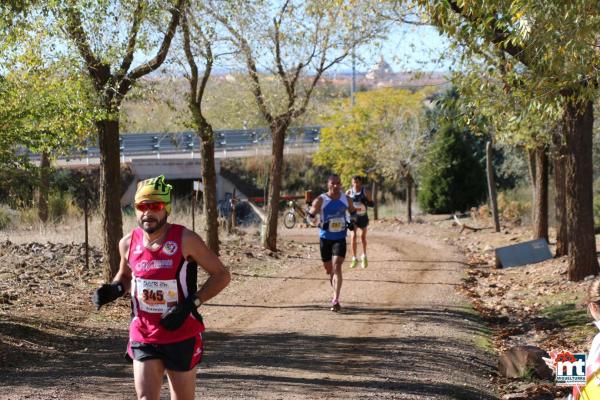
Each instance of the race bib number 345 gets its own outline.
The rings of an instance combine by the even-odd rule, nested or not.
[[[177,286],[176,280],[156,280],[136,279],[136,296],[140,305],[140,310],[151,313],[163,313],[170,307],[175,305],[178,299]]]

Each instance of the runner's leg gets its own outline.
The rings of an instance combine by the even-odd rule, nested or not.
[[[329,261],[325,261],[324,260],[323,265],[326,271],[326,273],[330,275],[330,282],[331,280],[333,265],[333,264],[331,260]]]
[[[365,226],[365,227],[361,229],[361,233],[362,249],[364,255],[366,256],[367,254],[367,226]]]
[[[357,240],[356,229],[352,231],[350,231],[351,245],[351,253],[353,258],[356,257],[357,249]]]
[[[135,387],[138,399],[149,400],[160,400],[160,392],[162,385],[165,368],[162,360],[156,359],[149,359],[151,360],[141,361],[133,360],[133,366]]]
[[[350,231],[351,243],[351,251],[352,255],[350,264],[350,268],[355,268],[357,265],[357,260],[356,256],[357,250],[357,240],[356,229],[352,231]]]
[[[195,390],[196,368],[193,368],[188,371],[179,371],[167,370],[167,375],[169,382],[171,400],[193,400],[195,395]]]
[[[343,280],[342,275],[342,265],[345,257],[335,256],[333,258],[333,267],[331,273],[331,279],[333,290],[333,302],[339,302],[339,299]]]

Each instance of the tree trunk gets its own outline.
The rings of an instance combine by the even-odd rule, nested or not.
[[[219,246],[218,231],[218,216],[216,178],[215,160],[214,151],[214,133],[211,124],[205,124],[199,131],[199,135],[201,139],[201,157],[202,179],[204,184],[203,201],[203,211],[206,221],[205,229],[207,246],[218,256],[220,250]]]
[[[544,147],[539,147],[534,150],[535,168],[536,175],[535,177],[533,217],[534,215],[533,239],[539,239],[543,238],[548,242],[548,160],[547,149]]]
[[[232,230],[235,230],[237,223],[237,216],[236,209],[237,201],[236,194],[236,190],[234,187],[231,202],[232,207],[231,216],[231,224]]]
[[[277,251],[277,234],[278,216],[283,164],[285,135],[289,123],[282,122],[277,120],[270,125],[272,137],[272,161],[269,174],[270,178],[268,196],[266,231],[262,242],[263,247],[272,251]]]
[[[532,191],[531,190],[532,199],[531,203],[532,207],[532,219],[536,219],[533,213],[533,209],[536,202],[536,192],[535,192],[537,172],[536,173],[535,150],[531,149],[527,149],[527,161]]]
[[[500,232],[500,227],[496,194],[496,190],[492,160],[492,144],[489,140],[486,144],[486,162],[487,170],[488,192],[490,200],[490,205],[495,227],[495,232]]]
[[[38,193],[38,216],[41,221],[45,223],[47,222],[49,216],[48,203],[49,186],[50,166],[50,162],[49,157],[47,152],[42,152],[41,156],[40,165],[40,183]]]
[[[565,97],[565,108],[563,116],[565,125],[567,154],[566,159],[565,177],[566,181],[567,229],[569,256],[568,280],[579,281],[590,275],[596,275],[600,270],[597,258],[594,230],[593,209],[593,172],[592,149],[593,125],[593,101],[579,101],[574,96]]]
[[[566,184],[565,175],[566,147],[562,139],[564,136],[561,125],[555,131],[553,135],[554,152],[553,156],[554,170],[555,194],[555,206],[556,230],[556,243],[555,256],[558,257],[568,255],[567,215],[566,210]]]
[[[378,210],[379,204],[378,200],[377,185],[376,181],[374,180],[372,184],[372,198],[375,203],[374,209],[373,212],[374,216],[374,220],[378,220]]]
[[[412,222],[412,195],[413,181],[412,177],[409,173],[405,179],[406,181],[406,193],[407,215],[407,222],[410,223]]]
[[[89,200],[87,188],[85,190],[85,197],[83,202],[84,220],[84,229],[85,251],[85,265],[86,271],[89,271],[89,224],[88,226],[89,218]]]
[[[120,256],[118,244],[123,235],[122,226],[122,217],[120,205],[121,189],[119,138],[119,123],[118,118],[114,120],[103,120],[96,123],[99,135],[100,163],[100,205],[104,261],[104,277],[105,281],[111,281],[119,269]]]

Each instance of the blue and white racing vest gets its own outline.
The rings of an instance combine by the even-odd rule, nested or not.
[[[353,187],[350,190],[349,196],[352,198],[353,205],[357,212],[357,216],[367,216],[367,205],[368,199],[365,193],[364,187],[363,186],[359,192],[355,192]]]
[[[321,206],[320,217],[321,222],[329,225],[327,230],[320,228],[320,237],[329,240],[335,240],[344,239],[346,236],[347,225],[346,214],[348,207],[348,201],[346,196],[344,193],[340,193],[340,199],[335,200],[330,198],[325,192],[321,197],[323,201]]]

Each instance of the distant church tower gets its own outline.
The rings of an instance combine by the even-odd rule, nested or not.
[[[391,77],[394,73],[390,65],[384,60],[383,55],[380,56],[380,61],[376,64],[373,67],[365,76],[365,79],[370,80],[378,81],[387,79]]]

